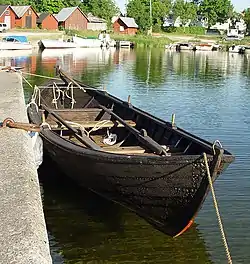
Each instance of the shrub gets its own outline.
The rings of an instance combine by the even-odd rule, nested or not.
[[[205,33],[205,28],[201,27],[192,26],[188,27],[177,27],[171,26],[164,29],[164,30],[169,33],[172,33],[187,34],[204,35]]]

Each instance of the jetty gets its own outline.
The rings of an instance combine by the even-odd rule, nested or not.
[[[0,136],[1,140],[0,147],[0,200],[0,243],[1,247],[0,254],[0,263],[37,264],[47,264],[52,263],[42,204],[40,189],[37,172],[35,165],[31,139],[27,131],[20,129],[5,127],[0,127]],[[28,123],[21,74],[14,72],[8,72],[0,71],[0,122],[7,118],[11,118],[17,122]]]

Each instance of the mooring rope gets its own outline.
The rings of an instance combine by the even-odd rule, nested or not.
[[[32,84],[23,76],[21,75],[24,81],[32,88],[33,88]]]
[[[37,77],[43,78],[56,80],[60,80],[61,82],[61,79],[59,78],[47,76],[36,74],[26,72],[20,71],[23,75],[24,74]]]
[[[213,199],[214,205],[216,212],[219,226],[222,238],[226,253],[228,261],[229,264],[231,264],[233,263],[232,260],[228,245],[224,229],[221,216],[220,214],[218,205],[214,189],[211,176],[206,153],[203,153],[203,156],[207,172],[207,174],[211,191]]]

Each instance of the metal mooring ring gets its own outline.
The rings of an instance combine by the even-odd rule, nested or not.
[[[2,126],[3,127],[8,127],[8,124],[11,123],[12,123],[12,124],[16,122],[11,118],[7,118],[3,121]]]

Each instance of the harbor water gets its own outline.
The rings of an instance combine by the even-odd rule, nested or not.
[[[223,146],[234,154],[236,159],[218,179],[214,185],[230,249],[234,263],[250,263],[250,224],[250,85],[250,55],[231,54],[224,52],[173,52],[160,49],[108,50],[94,49],[57,50],[46,50],[41,53],[18,53],[13,57],[14,51],[11,55],[1,54],[0,60],[3,65],[22,66],[24,72],[49,76],[53,76],[55,72],[54,65],[58,64],[76,78],[101,89],[105,88],[108,92],[125,100],[131,94],[131,103],[165,120],[170,120],[172,112],[176,114],[177,125],[210,141],[219,140]],[[207,198],[192,228],[180,237],[173,239],[159,232],[133,213],[86,190],[80,188],[61,173],[47,159],[40,171],[40,176],[45,215],[54,263],[92,263],[179,263],[227,263],[226,257],[211,196]],[[45,80],[41,78],[23,74],[31,84],[42,84]],[[26,84],[25,89],[26,100],[31,95],[32,89]]]

